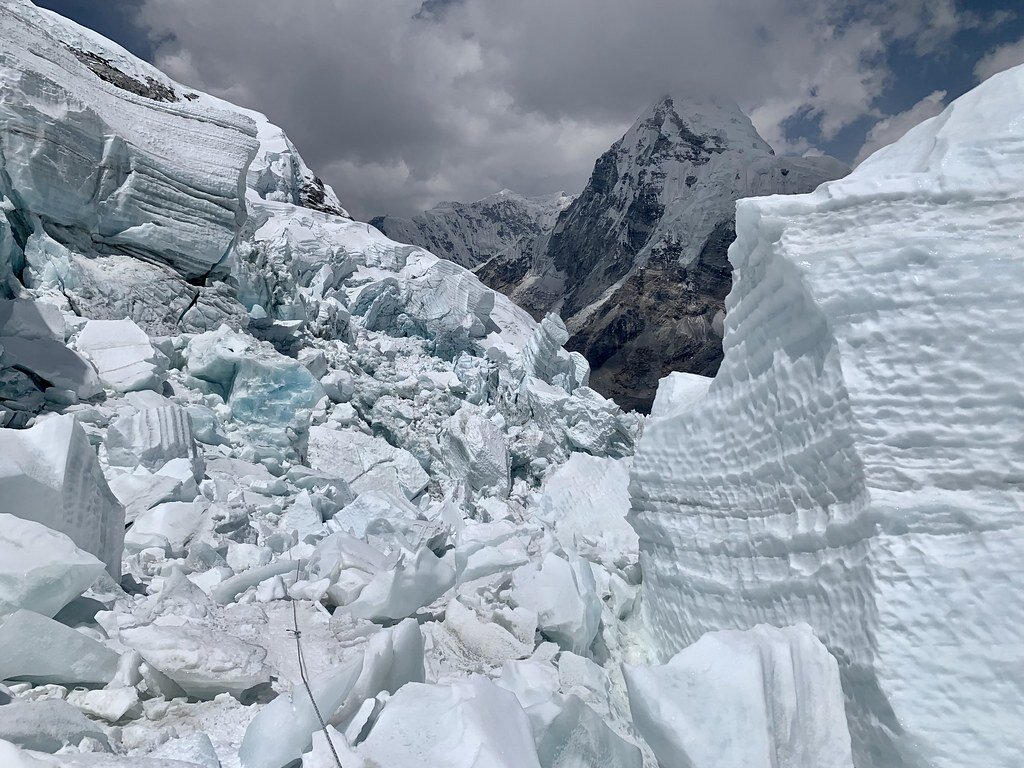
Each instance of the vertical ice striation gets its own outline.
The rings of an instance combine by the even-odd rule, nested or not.
[[[631,478],[632,522],[640,537],[646,614],[660,653],[666,658],[710,630],[807,622],[840,662],[857,766],[1018,766],[1024,758],[1018,732],[1024,717],[1024,595],[1017,586],[1024,577],[1024,442],[1022,315],[1024,208],[1024,67],[992,78],[863,163],[852,175],[807,195],[743,200],[737,204],[737,240],[729,252],[737,277],[727,303],[724,362],[705,398],[650,423],[640,443]]]

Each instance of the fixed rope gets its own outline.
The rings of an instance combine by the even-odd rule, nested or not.
[[[338,768],[343,768],[340,758],[327,730],[327,725],[321,713],[311,688],[308,678],[301,641],[301,633],[298,625],[297,602],[294,598],[290,598],[292,606],[293,620],[293,632],[296,644],[296,649],[299,672],[302,681],[328,745]],[[299,577],[299,563],[296,562],[296,582]]]

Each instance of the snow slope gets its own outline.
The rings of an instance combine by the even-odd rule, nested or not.
[[[392,216],[378,216],[369,222],[393,239],[416,244],[475,271],[482,269],[497,279],[508,273],[504,286],[490,280],[485,281],[498,290],[515,285],[546,245],[548,235],[554,227],[560,213],[571,204],[573,197],[563,192],[537,197],[527,197],[507,189],[471,203],[445,202],[410,219]]]
[[[1024,373],[1021,314],[1024,159],[1024,67],[992,78],[860,165],[853,174],[807,195],[745,199],[737,204],[737,239],[729,254],[738,278],[728,299],[722,367],[703,399],[649,423],[633,464],[631,521],[641,539],[644,610],[660,653],[667,657],[711,630],[807,622],[840,661],[855,759],[859,766],[1016,766],[1024,757],[1017,733],[1024,718],[1024,598],[1022,594],[1024,423],[1020,386]]]

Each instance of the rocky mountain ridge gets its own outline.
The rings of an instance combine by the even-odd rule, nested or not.
[[[653,104],[597,162],[586,188],[559,215],[552,228],[532,247],[532,255],[486,263],[460,252],[460,257],[489,285],[504,292],[538,318],[551,311],[560,313],[571,334],[568,347],[584,354],[592,364],[593,386],[625,407],[649,410],[659,380],[672,369],[712,376],[720,363],[724,300],[730,288],[732,272],[726,252],[734,237],[734,201],[746,196],[810,192],[822,182],[845,175],[850,168],[830,157],[778,157],[736,105],[705,98],[675,99],[666,97]],[[458,230],[471,224],[461,208],[448,206],[432,211],[433,226]],[[447,254],[451,246],[442,238],[429,238],[422,230],[406,228],[403,237]],[[374,221],[392,227],[387,218]]]

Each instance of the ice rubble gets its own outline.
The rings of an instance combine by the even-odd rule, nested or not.
[[[173,757],[201,765],[280,767],[322,755],[327,743],[311,710],[295,654],[297,629],[308,676],[345,759],[419,765],[420,734],[432,738],[438,765],[568,766],[588,757],[634,768],[639,754],[616,661],[625,653],[620,619],[630,614],[635,545],[615,534],[620,550],[608,557],[593,538],[565,534],[586,512],[551,485],[560,522],[544,522],[537,505],[553,473],[577,452],[630,456],[643,423],[586,387],[587,363],[562,349],[565,328],[553,316],[539,324],[462,268],[349,219],[331,191],[310,172],[283,133],[263,116],[184,88],[96,35],[18,0],[0,7],[0,147],[0,336],[0,425],[0,492],[1,675],[16,679],[11,703],[0,704],[0,737],[53,755],[6,750],[8,760],[49,765],[169,765]],[[531,663],[554,681],[527,704],[494,682],[508,662]],[[54,53],[36,63],[27,49]]]
[[[1019,305],[1024,263],[1018,256],[1023,229],[1024,146],[1021,142],[1023,67],[993,77],[861,164],[853,174],[807,195],[743,200],[737,206],[737,240],[729,254],[739,277],[729,298],[723,367],[702,398],[651,419],[633,465],[631,521],[640,535],[645,612],[661,655],[669,656],[711,630],[806,622],[840,661],[855,760],[859,766],[1019,766],[1022,756],[1017,727],[1024,717],[1024,604],[1020,550],[1024,545],[1020,382],[1024,376]]]

